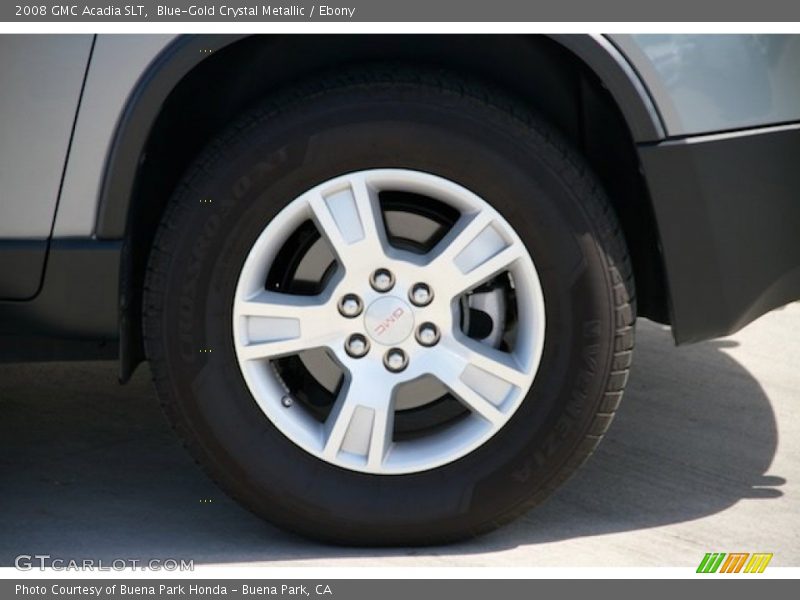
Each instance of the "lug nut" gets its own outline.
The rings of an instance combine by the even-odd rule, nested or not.
[[[392,348],[387,351],[384,356],[384,364],[387,370],[397,373],[402,371],[408,366],[408,358],[406,354],[402,349],[396,348]]]
[[[416,340],[422,345],[428,347],[433,346],[438,343],[440,336],[439,331],[435,324],[427,322],[419,326],[416,333]]]
[[[363,304],[359,296],[352,294],[345,294],[340,300],[338,304],[339,313],[348,318],[353,318],[358,316],[363,311]]]
[[[417,283],[412,288],[409,294],[409,297],[412,303],[419,307],[426,306],[433,300],[433,292],[427,284],[423,283]]]
[[[394,286],[395,280],[393,275],[389,270],[381,268],[373,272],[370,279],[370,283],[375,290],[379,292],[388,292]]]
[[[369,350],[369,343],[365,336],[357,333],[349,336],[346,342],[345,347],[346,352],[353,358],[360,358],[366,355]]]

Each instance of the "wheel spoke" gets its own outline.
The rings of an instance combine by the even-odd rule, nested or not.
[[[326,422],[323,455],[327,460],[335,460],[340,452],[363,456],[369,468],[380,469],[392,440],[394,411],[391,400],[391,393],[382,393],[366,382],[373,379],[361,376],[360,383],[350,380],[343,387]]]
[[[318,194],[311,196],[308,203],[320,232],[326,239],[341,262],[348,268],[385,253],[385,228],[377,194],[363,177],[353,176],[348,180],[346,188],[326,195]]]
[[[485,260],[467,272],[460,278],[452,282],[455,286],[452,290],[457,294],[462,293],[474,288],[491,279],[502,272],[507,270],[518,260],[523,256],[525,251],[520,244],[512,244],[492,256],[488,256]]]
[[[337,337],[330,318],[331,312],[328,301],[316,296],[302,296],[263,291],[249,299],[237,302],[234,307],[235,317],[245,320],[244,331],[244,340],[239,340],[238,354],[243,360],[254,360],[274,358],[298,353],[302,351],[330,344]]]
[[[481,211],[476,213],[464,215],[456,222],[450,230],[438,243],[431,253],[435,262],[431,262],[431,266],[442,264],[448,265],[453,263],[458,255],[466,249],[493,221],[488,211]]]
[[[370,446],[369,450],[367,463],[370,468],[377,469],[381,467],[387,452],[392,443],[392,439],[394,423],[394,409],[388,401],[386,405],[375,409]]]
[[[448,296],[454,297],[476,287],[512,266],[515,261],[524,256],[525,250],[520,242],[508,242],[494,226],[494,219],[486,210],[476,214],[463,216],[432,252],[433,257],[429,263],[430,268],[442,274],[448,288]]]
[[[262,291],[249,299],[237,302],[235,309],[237,315],[253,317],[266,317],[299,319],[301,312],[309,315],[313,312],[323,309],[328,302],[318,296],[304,296],[266,291]]]
[[[437,377],[459,399],[469,408],[493,424],[504,418],[501,406],[514,390],[525,389],[529,382],[529,376],[518,366],[515,356],[467,339],[461,340],[451,338],[440,342],[441,353],[440,358],[432,363],[430,373]]]
[[[494,427],[500,426],[504,418],[504,413],[496,406],[469,385],[460,379],[450,380],[447,386],[450,390],[467,408],[476,413],[487,421]]]
[[[454,340],[445,344],[449,351],[454,354],[463,362],[464,366],[470,365],[488,373],[517,387],[525,387],[528,383],[528,375],[519,365],[514,355],[510,354],[468,338]]]

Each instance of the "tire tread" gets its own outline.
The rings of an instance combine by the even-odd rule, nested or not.
[[[608,374],[604,391],[599,396],[595,412],[586,434],[569,455],[562,467],[535,495],[496,518],[450,540],[437,535],[429,543],[440,543],[480,535],[508,523],[541,502],[566,480],[589,458],[610,426],[620,403],[631,365],[636,314],[633,271],[621,228],[610,202],[582,157],[568,145],[561,135],[536,115],[523,102],[486,83],[468,80],[448,71],[379,64],[310,80],[280,91],[237,119],[214,139],[198,157],[180,182],[165,210],[151,249],[145,277],[143,309],[143,335],[146,353],[162,408],[175,432],[197,464],[219,484],[197,437],[186,429],[179,404],[173,396],[161,342],[162,302],[173,256],[175,236],[192,210],[197,208],[198,182],[212,172],[254,128],[266,121],[279,118],[283,112],[308,99],[338,91],[365,89],[388,86],[401,93],[422,87],[432,88],[442,95],[492,108],[520,138],[528,140],[531,148],[567,185],[580,200],[589,222],[594,224],[597,244],[603,254],[610,297],[614,312],[613,353],[605,370]],[[225,491],[247,506],[247,501],[227,486]],[[542,153],[542,145],[551,150]]]

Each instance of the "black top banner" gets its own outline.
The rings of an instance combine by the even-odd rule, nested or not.
[[[305,2],[229,0],[199,2],[134,0],[129,3],[98,0],[73,4],[66,1],[55,2],[49,0],[36,2],[2,3],[0,7],[0,22],[165,22],[403,22],[785,22],[800,21],[800,2],[789,0],[646,0],[329,0],[322,2]]]

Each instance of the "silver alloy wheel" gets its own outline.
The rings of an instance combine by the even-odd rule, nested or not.
[[[415,170],[377,169],[351,173],[319,184],[291,202],[267,225],[251,249],[240,274],[233,305],[233,338],[240,369],[253,397],[266,416],[288,439],[318,458],[343,468],[375,474],[402,474],[428,470],[456,460],[483,444],[503,427],[518,408],[533,383],[544,345],[545,319],[543,294],[531,256],[509,223],[483,199],[452,181]],[[338,267],[319,295],[298,295],[267,290],[264,284],[278,254],[295,231],[310,219],[333,252]],[[454,208],[461,215],[430,251],[420,254],[391,245],[377,194],[384,191],[405,192],[427,197]],[[290,391],[273,365],[276,360],[323,347],[343,371],[343,381],[327,418],[319,420],[299,402],[284,401]],[[399,440],[394,435],[396,391],[405,384],[433,376],[466,408],[466,416],[422,435]],[[463,296],[506,272],[516,301],[516,323],[507,352],[467,336],[462,327]],[[435,325],[439,337],[433,345],[420,344],[417,328],[428,323]],[[364,310],[355,318],[342,313],[342,299],[359,297]],[[414,288],[422,282],[430,288],[430,300],[422,306],[412,302]],[[354,339],[358,348],[347,348]]]

